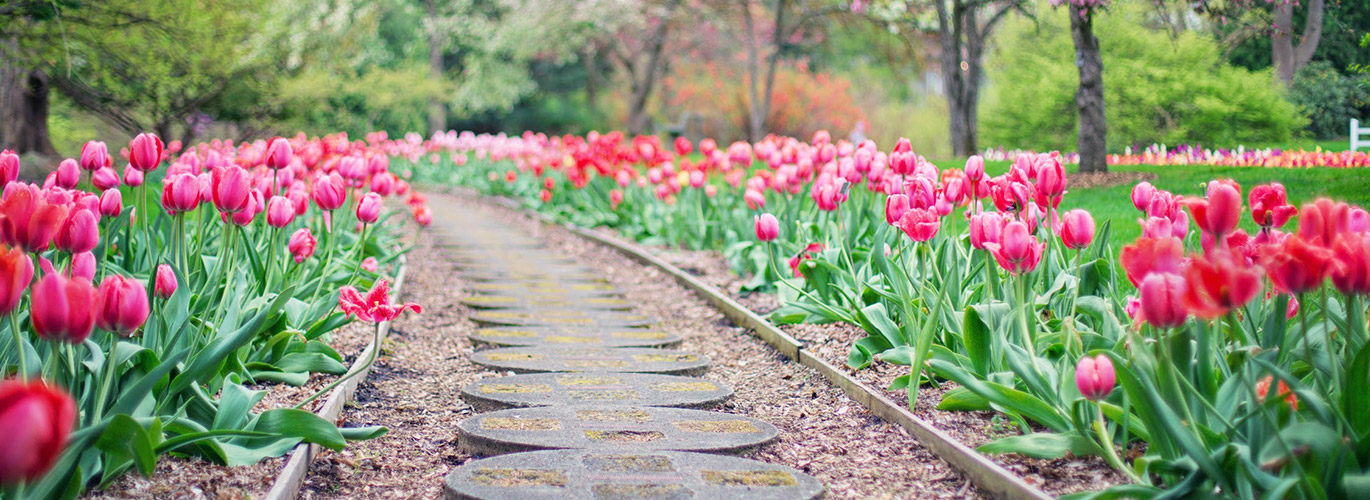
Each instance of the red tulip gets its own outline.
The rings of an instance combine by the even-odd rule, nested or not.
[[[910,204],[908,196],[904,194],[892,194],[887,197],[885,204],[885,217],[888,224],[893,225],[897,224],[902,217],[910,208]]]
[[[172,268],[166,264],[162,264],[158,266],[155,276],[154,294],[163,299],[168,299],[174,294],[178,287],[178,280]]]
[[[683,136],[678,136],[674,141],[674,147],[675,151],[678,156],[684,156],[690,154],[693,148],[689,140]]]
[[[103,216],[110,217],[117,217],[122,211],[122,193],[117,189],[106,189],[100,197],[100,212]]]
[[[75,401],[62,389],[37,380],[28,382],[16,380],[0,381],[0,428],[5,430],[6,444],[0,452],[0,484],[11,485],[38,480],[49,471],[63,450],[77,416]]]
[[[294,221],[295,215],[295,209],[292,202],[288,198],[278,195],[272,197],[269,201],[267,208],[267,224],[277,229],[286,227]]]
[[[18,305],[23,293],[28,287],[32,279],[34,271],[32,261],[20,248],[9,248],[0,243],[0,316],[5,316],[11,313]]]
[[[1277,384],[1277,397],[1282,397],[1291,410],[1297,411],[1298,407],[1298,398],[1290,389],[1284,381],[1280,380]],[[1270,387],[1274,381],[1273,376],[1267,375],[1259,381],[1254,388],[1257,396],[1258,401],[1263,403],[1267,398]]]
[[[105,278],[99,287],[95,301],[96,325],[105,330],[117,333],[122,336],[129,336],[144,324],[149,314],[149,300],[144,286],[136,280],[118,275],[112,275]]]
[[[366,194],[357,206],[356,213],[358,220],[365,224],[372,224],[378,221],[383,202],[382,198],[377,194],[373,192]]]
[[[552,196],[552,192],[547,189],[542,189],[539,193],[539,199],[544,203],[550,203]],[[665,188],[665,185],[659,185],[658,188],[658,192],[660,192],[661,188]]]
[[[239,166],[231,165],[226,167],[216,168],[211,172],[211,198],[215,206],[219,211],[229,213],[241,211],[247,207],[251,191],[248,172]]]
[[[333,211],[342,206],[346,199],[347,194],[344,179],[335,172],[327,175],[316,178],[313,185],[312,198],[317,205],[324,211]]]
[[[144,133],[135,137],[129,144],[129,157],[130,165],[142,172],[154,170],[160,165],[164,148],[162,140],[154,134]]]
[[[1277,182],[1256,186],[1250,192],[1248,196],[1253,221],[1264,227],[1281,227],[1298,212],[1297,208],[1287,202],[1286,192],[1284,186]]]
[[[1184,262],[1183,245],[1179,239],[1171,237],[1151,238],[1139,238],[1134,244],[1123,247],[1120,256],[1120,260],[1127,273],[1128,278],[1135,286],[1139,286],[1148,275],[1154,273],[1179,273]]]
[[[1092,243],[1095,233],[1095,223],[1089,211],[1077,209],[1066,212],[1062,217],[1061,237],[1065,246],[1072,249],[1082,249],[1087,247]]]
[[[66,206],[50,203],[44,199],[36,186],[21,185],[12,191],[0,202],[0,241],[22,248],[27,251],[45,251],[67,217],[68,210]]]
[[[293,157],[293,152],[289,141],[280,137],[273,137],[268,141],[265,153],[264,164],[271,169],[278,169],[288,167]]]
[[[422,313],[422,307],[413,303],[401,304],[392,304],[389,294],[389,282],[383,279],[376,282],[372,289],[363,297],[354,287],[345,286],[340,290],[339,305],[347,317],[355,315],[360,319],[370,322],[381,322],[390,321],[397,317],[406,310],[411,310],[416,313]]]
[[[1259,270],[1246,265],[1245,257],[1237,255],[1231,251],[1215,250],[1207,255],[1193,257],[1184,272],[1187,286],[1183,304],[1197,317],[1211,319],[1225,315],[1231,310],[1245,304],[1255,297],[1262,288]]]
[[[288,249],[294,257],[296,264],[301,263],[312,256],[316,247],[316,240],[308,228],[301,228],[291,235],[288,244]]]
[[[913,208],[905,212],[897,222],[898,227],[912,240],[916,242],[925,242],[932,239],[940,229],[941,221],[937,214],[925,209]]]
[[[1102,353],[1093,357],[1083,357],[1077,364],[1075,377],[1078,389],[1085,398],[1091,401],[1096,401],[1105,397],[1112,391],[1115,383],[1115,370],[1110,358]]]
[[[1178,327],[1183,325],[1188,314],[1183,303],[1183,297],[1186,292],[1186,282],[1181,276],[1167,272],[1155,272],[1147,275],[1139,287],[1142,317],[1144,321],[1158,328],[1166,329]]]
[[[1363,233],[1344,233],[1338,236],[1332,247],[1332,261],[1331,278],[1335,287],[1344,294],[1370,294],[1370,235]]]
[[[89,141],[83,145],[80,154],[80,167],[85,170],[90,171],[95,171],[112,166],[112,160],[108,153],[107,145],[103,142],[97,141]]]
[[[426,205],[414,206],[413,215],[416,223],[423,227],[428,227],[432,222],[433,215],[431,209]],[[621,202],[622,197],[621,192],[618,196],[618,203]],[[613,198],[612,193],[611,194],[611,198]],[[615,206],[617,202],[614,202]]]
[[[1001,267],[1016,275],[1035,270],[1041,258],[1044,247],[1029,231],[1026,224],[1015,219],[1004,226],[999,242],[995,243],[985,243],[985,248],[992,253]]]
[[[1335,241],[1337,235],[1349,230],[1351,213],[1349,205],[1321,197],[1312,203],[1305,204],[1300,213],[1298,234],[1313,244],[1328,247]]]
[[[93,308],[95,301],[95,290],[90,281],[82,278],[68,278],[59,273],[47,273],[33,286],[30,317],[35,334],[44,339],[79,344],[88,337],[94,324]]]
[[[84,208],[72,210],[58,231],[54,241],[56,247],[60,250],[73,254],[89,252],[95,248],[99,241],[99,227],[94,213]]]
[[[197,176],[190,174],[183,173],[174,175],[164,181],[162,196],[162,204],[169,214],[183,213],[194,210],[198,206],[200,198],[200,188]]]
[[[775,240],[779,235],[780,228],[778,219],[772,214],[766,213],[758,216],[754,216],[754,223],[756,235],[759,241],[767,242]]]
[[[1312,243],[1300,235],[1294,235],[1285,239],[1281,244],[1263,246],[1261,252],[1262,264],[1275,287],[1285,293],[1296,294],[1306,292],[1318,288],[1327,276],[1331,259],[1331,251]]]
[[[80,181],[80,168],[76,161],[68,158],[61,161],[57,169],[54,173],[55,185],[68,189],[74,189]]]
[[[18,155],[9,150],[4,150],[0,155],[0,189],[17,179],[21,169],[21,162]]]

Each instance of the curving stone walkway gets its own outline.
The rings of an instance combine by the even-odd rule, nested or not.
[[[706,356],[665,348],[680,344],[679,335],[653,329],[653,319],[631,312],[626,298],[591,270],[551,252],[534,239],[510,227],[470,217],[460,233],[448,235],[450,253],[463,278],[476,282],[477,295],[463,301],[477,311],[470,318],[483,326],[471,339],[499,347],[473,353],[473,363],[519,374],[484,380],[461,389],[461,398],[484,412],[462,421],[457,428],[463,451],[486,457],[456,468],[445,479],[446,498],[669,499],[699,498],[756,499],[808,499],[823,495],[824,485],[793,468],[724,455],[762,447],[776,439],[778,430],[767,422],[743,416],[700,410],[730,397],[733,389],[720,383],[686,376],[703,374],[711,364]]]

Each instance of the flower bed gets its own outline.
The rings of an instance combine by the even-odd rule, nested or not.
[[[283,454],[302,441],[340,449],[350,440],[370,439],[386,431],[378,427],[342,429],[302,408],[315,398],[257,413],[251,410],[267,395],[261,384],[305,385],[312,373],[342,375],[318,394],[351,376],[329,340],[355,314],[365,321],[383,321],[399,311],[389,301],[379,270],[397,258],[396,234],[384,224],[397,213],[383,209],[384,196],[406,196],[418,221],[432,220],[422,198],[389,171],[389,151],[400,148],[380,137],[369,145],[338,135],[320,139],[294,138],[239,144],[219,140],[185,148],[142,133],[121,152],[128,165],[119,172],[105,143],[87,142],[79,159],[67,159],[40,186],[16,180],[18,157],[0,153],[0,219],[1,315],[6,317],[0,360],[6,379],[0,386],[0,417],[24,454],[0,454],[0,482],[13,498],[68,496],[109,484],[131,469],[150,475],[162,454],[195,456],[217,464],[243,465]],[[364,298],[352,286],[374,287]]]
[[[1370,214],[1326,199],[1294,208],[1278,184],[1256,186],[1247,197],[1233,181],[1210,181],[1204,198],[1184,199],[1139,183],[1132,201],[1141,213],[1145,235],[1115,258],[1107,243],[1108,225],[1096,228],[1088,212],[1067,209],[1065,168],[1057,155],[1019,155],[1007,174],[988,178],[977,156],[962,169],[940,169],[914,154],[905,140],[886,153],[869,144],[834,143],[822,132],[809,143],[778,137],[721,148],[702,140],[696,156],[688,140],[667,147],[650,137],[626,138],[619,134],[550,138],[529,133],[515,138],[448,133],[425,143],[439,163],[415,165],[416,176],[521,198],[530,206],[582,226],[608,226],[642,242],[721,251],[739,274],[752,277],[744,290],[776,290],[782,305],[769,316],[776,323],[848,323],[866,334],[850,344],[846,364],[856,370],[888,365],[913,367],[890,384],[916,406],[920,385],[953,381],[957,387],[941,395],[940,410],[998,411],[1020,433],[982,444],[980,451],[1044,458],[1097,454],[1132,482],[1106,492],[1141,497],[1186,493],[1240,496],[1268,493],[1305,497],[1355,497],[1368,493],[1364,398],[1370,361],[1363,296],[1370,291]],[[1260,230],[1254,236],[1236,228],[1245,200]],[[1279,229],[1298,215],[1298,233],[1286,234]]]

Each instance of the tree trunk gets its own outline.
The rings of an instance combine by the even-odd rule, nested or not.
[[[442,81],[444,70],[442,45],[439,32],[435,27],[429,34],[428,42],[429,48],[429,77],[435,81]],[[430,133],[434,133],[446,129],[446,108],[443,102],[435,97],[430,97],[428,104],[429,111],[428,122]],[[436,0],[426,0],[426,7],[427,14],[430,20],[437,20]]]
[[[42,70],[31,70],[17,66],[9,56],[2,56],[6,59],[0,62],[0,149],[8,149],[20,154],[32,152],[51,158],[58,156],[50,139],[47,122],[49,109],[50,83],[48,76]],[[10,40],[11,48],[4,53],[14,54],[16,42]]]
[[[1092,29],[1092,12],[1082,15],[1081,11],[1072,3],[1070,9],[1071,29],[1076,51],[1076,63],[1079,69],[1080,81],[1076,94],[1079,124],[1077,146],[1080,159],[1079,172],[1107,172],[1106,155],[1106,124],[1104,104],[1104,90],[1102,76],[1103,67],[1098,40]]]
[[[587,106],[591,111],[598,111],[597,105],[599,80],[598,62],[596,56],[596,50],[592,47],[588,46],[582,49],[581,58],[582,63],[586,72],[586,82],[585,87]]]
[[[1320,40],[1324,13],[1324,0],[1311,0],[1308,4],[1308,10],[1302,32],[1297,47],[1294,43],[1293,18],[1293,3],[1275,2],[1273,6],[1274,14],[1274,29],[1271,35],[1272,55],[1272,64],[1276,69],[1276,76],[1287,86],[1291,84],[1295,73],[1310,62]]]
[[[631,92],[627,127],[630,134],[644,134],[649,127],[651,120],[647,110],[647,104],[654,90],[662,65],[661,59],[669,27],[671,15],[679,4],[681,0],[673,0],[667,4],[665,16],[661,18],[648,40],[646,50],[648,57],[645,67],[631,75]]]
[[[962,54],[962,37],[967,35],[965,18],[973,15],[973,11],[968,13],[963,4],[956,2],[951,4],[952,9],[949,13],[944,2],[935,2],[938,16],[940,49],[940,66],[943,83],[943,90],[948,106],[950,137],[953,156],[968,156],[975,153],[974,137],[975,103],[968,99],[976,95],[975,91],[967,91],[968,83],[965,72],[961,70]]]
[[[769,116],[775,77],[787,31],[784,25],[787,4],[787,0],[778,0],[776,8],[772,52],[767,59],[767,70],[759,108],[753,116],[752,129],[749,134],[753,142],[761,140],[766,135],[766,122]]]

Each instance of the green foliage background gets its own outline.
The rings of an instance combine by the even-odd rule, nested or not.
[[[1182,31],[1173,39],[1170,32],[1150,27],[1147,8],[1137,3],[1116,3],[1097,18],[1095,30],[1101,41],[1110,150],[1119,150],[1134,144],[1195,142],[1218,145],[1286,141],[1307,122],[1297,107],[1287,100],[1269,70],[1251,71],[1226,64],[1215,41],[1199,32]],[[1074,95],[1078,80],[1066,11],[1041,9],[1036,23],[1026,18],[1010,19],[997,39],[997,49],[991,56],[987,99],[981,110],[983,142],[987,144],[1004,144],[1022,148],[1075,150],[1076,130]]]

